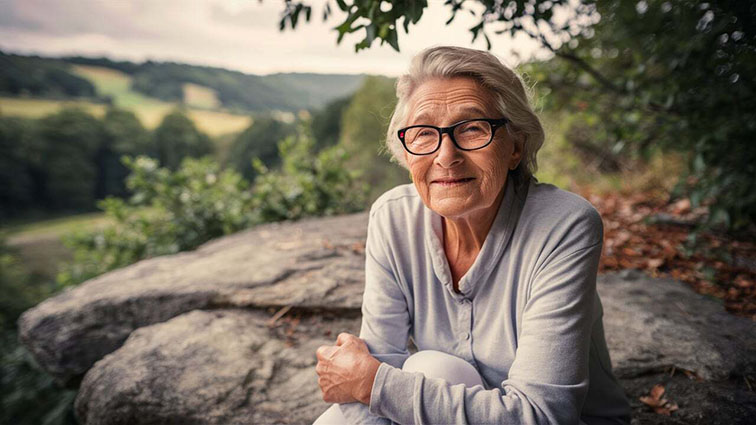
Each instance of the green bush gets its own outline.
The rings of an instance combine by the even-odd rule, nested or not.
[[[81,232],[68,235],[63,240],[73,253],[75,259],[63,267],[57,278],[60,287],[74,285],[108,271],[131,264],[142,259],[194,249],[208,240],[264,222],[357,211],[365,207],[365,187],[360,185],[353,174],[344,168],[345,154],[342,148],[332,147],[315,154],[313,150],[314,143],[307,126],[303,124],[296,135],[279,142],[279,150],[282,161],[280,170],[270,170],[256,157],[254,161],[258,174],[254,190],[238,172],[229,169],[221,170],[217,162],[207,157],[199,159],[186,158],[176,172],[159,166],[156,160],[142,156],[136,158],[124,157],[123,162],[130,171],[126,184],[132,195],[128,200],[110,197],[97,203],[114,224],[94,232]]]
[[[77,392],[60,388],[49,375],[42,371],[25,348],[20,345],[16,329],[16,322],[21,313],[52,294],[52,285],[35,283],[14,252],[7,247],[4,241],[0,237],[0,424],[39,424],[52,425],[75,424],[72,407],[73,398]]]
[[[73,402],[77,391],[62,388],[47,374],[38,366],[28,351],[18,343],[16,331],[3,331],[0,335],[0,387],[2,404],[0,406],[0,423],[19,425],[73,425],[77,424],[73,411]]]
[[[218,164],[209,158],[194,159],[186,158],[176,172],[159,167],[156,160],[142,156],[133,159],[124,156],[124,164],[132,171],[127,180],[127,186],[133,194],[127,201],[111,197],[99,202],[99,206],[115,224],[95,232],[66,235],[65,242],[74,252],[74,260],[63,268],[58,277],[58,283],[63,286],[76,284],[110,270],[133,263],[141,259],[193,249],[210,239],[237,231],[250,225],[252,217],[250,207],[251,196],[247,182],[237,173],[231,170],[220,170]]]
[[[259,175],[255,181],[253,204],[258,223],[288,219],[297,219],[308,216],[327,215],[354,212],[365,208],[367,185],[358,181],[357,175],[346,168],[346,151],[339,146],[329,147],[316,154],[314,148],[315,142],[307,126],[300,126],[297,136],[291,136],[279,143],[279,155],[282,160],[280,171],[271,171],[257,158],[253,161]]]

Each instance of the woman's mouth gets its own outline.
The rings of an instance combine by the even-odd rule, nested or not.
[[[441,179],[432,181],[431,184],[436,184],[445,187],[451,187],[465,184],[475,179],[473,178],[462,178],[458,179]]]

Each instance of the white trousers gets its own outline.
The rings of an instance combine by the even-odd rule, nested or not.
[[[403,371],[414,372],[419,372],[430,378],[442,378],[452,384],[457,384],[462,383],[469,387],[477,385],[483,385],[482,379],[476,369],[465,360],[449,354],[437,351],[429,350],[424,350],[411,355],[405,362],[402,368]],[[347,422],[337,404],[332,404],[312,425],[345,425]]]

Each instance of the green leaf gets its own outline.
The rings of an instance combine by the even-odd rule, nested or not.
[[[395,51],[399,52],[400,50],[398,42],[398,32],[394,29],[390,29],[389,34],[387,41],[392,47]]]

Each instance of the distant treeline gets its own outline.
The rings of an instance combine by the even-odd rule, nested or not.
[[[116,70],[132,76],[132,89],[152,97],[171,102],[182,102],[184,98],[183,86],[188,82],[213,89],[223,107],[242,111],[264,111],[276,109],[290,111],[323,107],[327,102],[347,95],[357,90],[364,79],[363,75],[293,73],[259,76],[217,68],[176,63],[147,61],[140,64],[124,61],[115,61],[105,58],[68,57],[62,58],[43,58],[0,53],[0,92],[15,96],[25,94],[46,97],[95,97],[96,93],[94,86],[87,80],[76,75],[70,68],[71,64],[95,66]]]
[[[36,120],[11,117],[0,117],[0,216],[9,217],[33,210],[64,212],[84,211],[94,209],[95,201],[109,195],[121,196],[125,194],[123,181],[127,173],[120,161],[122,155],[146,154],[158,158],[166,165],[174,167],[183,156],[199,156],[211,153],[214,148],[210,138],[196,129],[193,122],[179,111],[166,116],[160,126],[152,132],[147,131],[132,112],[111,108],[101,120],[80,109],[67,109]]]
[[[97,201],[111,195],[121,197],[127,194],[124,182],[129,170],[119,161],[123,155],[146,155],[157,159],[161,166],[174,170],[178,168],[183,158],[215,155],[215,144],[209,136],[201,132],[182,110],[176,110],[166,116],[158,127],[151,131],[145,129],[133,112],[111,107],[101,120],[78,108],[72,108],[38,119],[30,119],[0,116],[0,218],[15,217],[28,212],[76,212],[94,210]],[[295,123],[285,123],[266,115],[255,116],[253,124],[232,139],[226,164],[240,172],[249,182],[254,180],[256,172],[252,166],[252,158],[259,158],[266,166],[275,167],[279,162],[277,143],[296,132]],[[314,111],[312,120],[313,134],[318,149],[337,143],[341,129],[341,116],[349,101],[349,97],[335,100],[321,110]]]
[[[34,56],[28,57],[13,55],[8,55],[0,51],[0,93],[16,96],[26,95],[33,96],[42,96],[52,98],[87,97],[92,98],[96,96],[96,90],[90,81],[71,73],[65,63]]]

